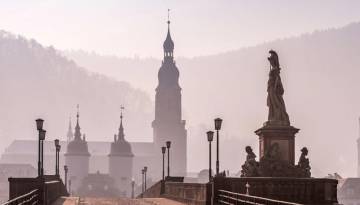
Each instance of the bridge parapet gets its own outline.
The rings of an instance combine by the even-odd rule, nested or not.
[[[191,205],[203,205],[207,203],[208,199],[208,195],[207,193],[210,189],[210,184],[191,183],[171,182],[166,182],[165,185],[165,192],[163,195],[163,197],[171,199]]]
[[[178,182],[170,181],[163,181],[159,181],[149,188],[143,193],[138,196],[138,198],[166,198],[177,201],[185,203],[191,205],[201,205],[210,204],[210,198],[211,188],[211,184],[189,183]]]
[[[224,190],[236,193],[243,194],[249,193],[252,196],[264,197],[265,198],[305,204],[317,204],[328,205],[337,203],[337,180],[321,178],[293,178],[271,177],[250,177],[234,178],[214,177],[214,197],[216,202],[221,194],[219,190]],[[246,183],[248,186],[248,191],[247,188]]]
[[[31,178],[8,178],[9,184],[9,201],[12,201],[14,199],[23,197],[29,195],[29,193],[35,193],[34,190],[36,190],[36,197],[39,204],[47,205],[53,202],[61,196],[68,196],[67,191],[62,181],[58,176],[52,175],[47,175],[43,177]]]

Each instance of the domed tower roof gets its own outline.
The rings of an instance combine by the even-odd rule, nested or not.
[[[81,135],[79,121],[79,110],[77,113],[77,121],[75,129],[74,139],[72,141],[71,140],[67,146],[67,153],[64,155],[83,155],[90,156],[90,154],[88,150],[88,146],[86,140],[85,134],[83,135],[83,139],[81,139]]]
[[[168,29],[167,36],[163,44],[164,53],[165,52],[173,52],[174,48],[174,43],[171,37],[170,30],[170,21],[166,22],[168,23]]]
[[[120,125],[118,135],[114,135],[114,142],[111,143],[111,148],[109,156],[125,156],[132,157],[134,156],[132,152],[131,146],[129,142],[125,140],[125,137],[123,125],[123,116],[121,111],[120,120]],[[121,109],[124,109],[124,107],[121,107]]]

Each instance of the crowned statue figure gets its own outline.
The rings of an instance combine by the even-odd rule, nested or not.
[[[272,50],[269,50],[270,56],[271,57],[267,57],[270,63],[270,68],[268,84],[267,89],[268,94],[267,99],[267,105],[269,108],[268,120],[265,125],[270,125],[289,126],[290,124],[289,117],[286,111],[284,99],[283,100],[284,89],[281,81],[280,72],[281,68],[280,67],[279,60],[278,56],[276,52]]]

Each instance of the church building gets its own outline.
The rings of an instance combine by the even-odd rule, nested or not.
[[[91,193],[95,190],[91,183],[101,180],[103,187],[114,187],[110,190],[118,190],[120,194],[129,196],[131,192],[131,182],[133,179],[139,187],[142,180],[141,170],[146,166],[147,170],[148,187],[153,183],[159,181],[162,175],[162,158],[161,147],[165,146],[166,141],[171,141],[170,154],[170,176],[186,176],[187,172],[187,131],[185,128],[185,121],[182,117],[181,88],[179,84],[179,72],[174,59],[174,43],[170,34],[170,21],[167,21],[168,26],[166,38],[163,44],[164,56],[158,74],[158,85],[156,89],[155,104],[155,118],[152,123],[153,133],[153,142],[126,142],[123,124],[123,116],[121,111],[119,133],[107,141],[86,141],[85,136],[81,137],[79,121],[79,110],[77,113],[77,118],[74,135],[72,131],[71,122],[69,122],[69,130],[64,136],[65,141],[60,141],[61,146],[68,148],[60,150],[60,167],[67,165],[69,168],[69,175],[68,179],[71,180],[71,189],[75,194],[78,189],[83,193]],[[36,168],[37,150],[33,149],[37,144],[37,140],[16,140],[5,150],[0,159],[0,163],[29,163]],[[53,158],[55,153],[52,141],[44,141],[44,154],[46,159]],[[54,173],[54,168],[52,160],[45,160],[44,168],[46,173]],[[104,137],[99,135],[98,140]],[[109,184],[112,178],[114,183]]]

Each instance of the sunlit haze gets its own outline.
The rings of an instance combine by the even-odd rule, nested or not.
[[[96,0],[33,0],[29,1],[17,0],[7,1],[1,0],[0,5],[0,24],[2,29],[39,40],[45,45],[52,45],[59,49],[65,50],[78,49],[97,52],[101,54],[131,57],[137,56],[158,58],[162,56],[162,51],[159,42],[163,40],[166,29],[167,9],[171,9],[170,15],[172,35],[176,40],[176,55],[189,57],[207,55],[237,49],[242,47],[251,46],[275,39],[289,37],[312,31],[342,26],[360,19],[360,14],[358,10],[360,2],[356,0],[343,1],[339,0],[308,0],[298,1],[278,0],[264,1],[242,0],[198,0],[194,1],[188,0],[181,1],[167,0],[105,0],[100,2]]]

